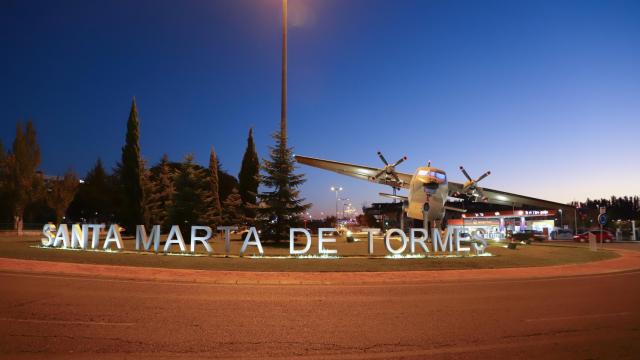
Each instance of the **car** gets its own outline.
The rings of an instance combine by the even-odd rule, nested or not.
[[[542,232],[533,230],[526,230],[516,233],[513,234],[513,238],[511,238],[515,241],[522,241],[528,243],[529,243],[535,240],[536,241],[545,241],[546,239],[545,235]]]
[[[573,236],[573,231],[568,229],[559,229],[552,231],[550,234],[552,240],[572,240],[574,235]]]
[[[592,234],[594,235],[597,242],[613,242],[614,238],[613,234],[605,229],[602,233],[600,230],[590,230],[583,233],[577,235],[572,238],[576,242],[589,242],[589,235]]]

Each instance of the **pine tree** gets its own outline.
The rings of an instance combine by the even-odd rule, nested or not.
[[[203,223],[206,219],[207,207],[210,195],[203,178],[203,169],[193,164],[193,155],[187,155],[180,167],[175,179],[175,191],[173,194],[171,207],[169,211],[170,223],[182,226],[184,231],[188,231],[189,226]]]
[[[279,132],[272,135],[276,142],[276,146],[270,148],[270,160],[263,159],[263,169],[265,173],[261,179],[264,186],[271,190],[263,192],[259,196],[263,203],[258,209],[264,223],[264,238],[278,241],[288,237],[289,228],[297,226],[300,222],[300,215],[310,208],[312,204],[304,204],[304,199],[299,197],[299,192],[297,188],[305,182],[304,175],[300,174],[294,174],[295,167],[291,148],[287,148]]]
[[[143,220],[142,224],[149,228],[151,221],[150,211],[151,203],[151,198],[154,191],[151,173],[150,169],[145,165],[147,164],[145,159],[141,159],[141,181],[143,192]]]
[[[222,224],[230,226],[237,225],[242,225],[246,222],[243,209],[242,205],[243,205],[241,197],[239,193],[238,189],[234,188],[229,196],[225,200],[223,206]]]
[[[60,224],[62,221],[64,216],[78,189],[79,181],[76,175],[72,171],[68,171],[62,178],[57,178],[52,181],[48,189],[46,199],[47,205],[55,211],[56,220],[56,224]]]
[[[255,219],[256,215],[257,199],[258,188],[260,181],[260,164],[253,137],[253,130],[252,127],[249,131],[247,142],[247,146],[243,157],[240,171],[238,175],[239,184],[238,187],[239,193],[242,199],[244,213],[247,219]]]
[[[124,201],[123,208],[123,223],[128,232],[135,232],[135,226],[144,223],[145,216],[144,211],[144,190],[142,182],[143,168],[140,155],[139,134],[139,121],[136,103],[134,96],[132,103],[127,125],[126,141],[122,151],[121,183],[123,188]]]
[[[207,209],[204,218],[208,225],[212,226],[221,222],[221,206],[219,190],[219,178],[218,174],[219,166],[216,156],[215,151],[212,146],[210,153],[208,172],[207,174],[208,182],[208,188],[204,190],[206,194],[206,203]]]
[[[113,185],[111,180],[105,170],[102,161],[98,158],[93,168],[89,170],[84,179],[84,183],[79,188],[72,202],[69,207],[68,212],[72,218],[81,219],[91,223],[98,223],[112,220],[114,212],[114,195],[119,193]]]
[[[153,177],[152,186],[153,190],[149,200],[149,207],[151,224],[159,224],[166,230],[169,226],[169,210],[172,205],[172,198],[175,192],[174,179],[169,163],[168,156],[164,154],[158,166],[158,172],[157,176]]]

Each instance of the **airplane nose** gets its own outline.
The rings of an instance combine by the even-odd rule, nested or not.
[[[428,182],[424,184],[424,189],[426,193],[432,194],[438,189],[439,185],[437,182]]]

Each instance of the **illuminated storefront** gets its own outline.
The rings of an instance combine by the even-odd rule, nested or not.
[[[448,219],[448,225],[457,228],[462,232],[471,233],[478,232],[483,233],[485,237],[496,240],[500,240],[505,238],[508,230],[514,233],[522,232],[529,230],[537,231],[548,234],[554,229],[555,224],[556,210],[509,210],[507,211],[483,212],[461,214],[463,215],[460,219]]]

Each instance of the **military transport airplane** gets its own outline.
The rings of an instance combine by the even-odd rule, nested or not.
[[[390,165],[382,154],[378,151],[378,155],[384,164],[384,168],[377,168],[296,155],[295,159],[299,163],[331,171],[371,182],[392,186],[395,194],[380,193],[381,196],[402,200],[404,204],[403,208],[409,218],[421,220],[434,226],[439,226],[447,210],[464,212],[466,210],[446,205],[447,202],[462,201],[466,198],[473,200],[516,207],[529,206],[548,209],[573,208],[568,205],[505,192],[486,188],[479,187],[478,183],[491,174],[489,170],[476,179],[472,178],[461,165],[460,169],[468,181],[464,183],[449,182],[445,171],[432,167],[429,161],[426,166],[417,168],[413,175],[396,171],[396,167],[407,159],[406,156]],[[401,189],[409,189],[408,197],[396,195],[395,191]]]

